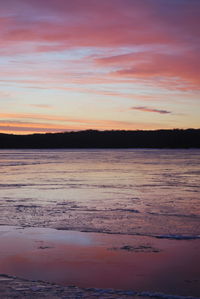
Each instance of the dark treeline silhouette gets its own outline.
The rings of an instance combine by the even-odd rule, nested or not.
[[[55,133],[37,134],[26,135],[0,134],[0,149],[13,148],[200,148],[200,129],[188,129],[184,130],[178,129],[172,130],[139,131],[114,130],[104,131],[90,130],[74,132]]]

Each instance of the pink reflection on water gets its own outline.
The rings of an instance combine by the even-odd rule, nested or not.
[[[54,282],[65,285],[77,285],[83,287],[92,287],[126,289],[156,291],[173,294],[198,296],[199,286],[200,271],[198,265],[200,258],[198,247],[200,243],[199,240],[182,241],[172,240],[158,240],[154,238],[117,235],[106,235],[100,234],[58,231],[51,229],[30,229],[20,230],[6,228],[1,236],[0,251],[0,273],[5,273],[31,279],[39,279]],[[137,250],[130,251],[122,249],[125,244],[128,244]],[[141,246],[146,246],[147,251],[143,250]]]

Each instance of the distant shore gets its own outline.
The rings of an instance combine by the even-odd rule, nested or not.
[[[20,135],[8,134],[0,133],[0,149],[4,149],[31,148],[42,148],[46,149],[55,148],[117,148],[200,148],[200,129],[175,129],[171,130],[165,130],[145,131],[139,130],[135,131],[117,130],[102,131],[92,130],[73,132],[55,133]]]

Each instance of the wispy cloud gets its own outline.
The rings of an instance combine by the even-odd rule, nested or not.
[[[137,110],[145,112],[150,112],[162,114],[170,114],[171,112],[172,111],[157,109],[144,106],[137,106],[135,107],[131,107],[131,110]]]
[[[39,108],[49,109],[54,108],[50,105],[46,104],[30,104],[29,106],[37,108]]]
[[[82,124],[84,128],[84,126],[95,127],[101,127],[105,128],[114,127],[120,127],[118,128],[125,126],[130,127],[135,125],[135,123],[131,121],[127,121],[111,120],[92,118],[94,119],[78,118],[74,118],[70,117],[58,116],[45,114],[33,113],[29,114],[9,113],[0,113],[0,118],[2,119],[6,119],[6,122],[8,122],[12,124],[14,122],[20,124],[25,123],[20,120],[22,119],[27,120],[26,125],[28,120],[28,122],[31,125],[40,126],[45,124],[40,121],[42,121],[49,122],[45,125],[49,127],[54,126],[55,128],[55,124],[59,127],[65,129],[69,128],[68,127],[62,124],[68,124],[68,126],[78,125],[80,130]],[[34,123],[29,121],[31,120],[35,122]]]
[[[0,130],[3,132],[32,132],[39,132],[43,133],[48,132],[58,132],[78,130],[93,129],[105,130],[116,129],[122,129],[133,130],[142,128],[147,129],[157,129],[157,123],[149,123],[147,124],[143,122],[126,121],[102,119],[83,119],[67,118],[59,116],[55,116],[43,114],[17,114],[19,113],[13,114],[0,113],[0,119],[5,119],[0,121]],[[165,126],[169,128],[171,126]]]
[[[31,113],[19,114],[21,113],[0,113],[0,118],[7,119],[14,119],[21,122],[21,119],[32,120],[36,122],[39,120],[40,121],[48,121],[51,123],[56,122],[57,124],[62,123],[74,123],[86,125],[90,125],[97,126],[95,125],[102,126],[118,126],[125,125],[130,126],[134,124],[133,122],[129,121],[109,120],[93,118],[94,119],[88,118],[75,118],[62,116],[58,116],[49,114]]]
[[[171,53],[167,53],[161,49],[156,49],[153,51],[146,51],[134,53],[130,53],[121,55],[106,57],[97,59],[96,61],[98,65],[117,68],[112,74],[121,78],[130,78],[134,80],[141,80],[152,83],[152,85],[163,86],[168,88],[166,89],[174,89],[176,86],[176,89],[193,90],[200,90],[200,75],[199,71],[200,67],[199,50],[187,51],[182,50],[180,54],[180,49],[175,50]]]
[[[2,55],[26,53],[57,53],[71,49],[91,49],[93,59],[88,56],[83,57],[78,66],[75,58],[73,62],[75,71],[70,70],[68,78],[73,78],[77,84],[81,83],[85,80],[87,84],[100,82],[104,79],[104,85],[106,80],[115,80],[115,75],[119,78],[124,78],[147,81],[156,86],[163,86],[168,89],[175,88],[184,90],[199,89],[200,84],[199,35],[198,29],[200,25],[200,2],[195,0],[185,1],[163,1],[151,0],[137,1],[121,0],[99,1],[85,0],[84,5],[82,0],[65,1],[61,0],[49,0],[47,9],[46,0],[35,1],[31,0],[25,5],[23,0],[7,0],[2,6],[2,15],[0,19],[0,26],[1,34],[0,41],[2,45],[0,50]],[[48,69],[35,69],[35,77],[45,76],[49,73],[54,77],[66,76],[66,66],[64,60],[59,70],[49,63]],[[81,69],[84,63],[84,70],[88,63],[88,69],[92,72],[84,73]],[[96,68],[96,64],[104,69],[103,76],[98,77],[102,72]],[[120,53],[121,48],[128,48],[128,53]],[[18,71],[22,70],[22,76],[24,76],[23,63]],[[108,56],[109,52],[119,53],[112,56]],[[136,52],[129,52],[134,48]],[[94,58],[97,51],[99,55]],[[109,75],[105,79],[105,73]],[[67,64],[69,69],[69,60]],[[12,63],[12,71],[14,70]]]

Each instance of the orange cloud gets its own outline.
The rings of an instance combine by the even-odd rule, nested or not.
[[[37,114],[31,113],[27,114],[13,113],[0,113],[0,118],[8,119],[12,119],[11,123],[13,123],[14,119],[18,124],[22,124],[21,119],[32,120],[36,121],[33,123],[37,126],[43,125],[45,124],[43,123],[36,124],[35,122],[39,120],[42,121],[49,121],[52,123],[48,125],[49,129],[52,126],[56,126],[51,124],[53,123],[51,122],[56,122],[58,127],[59,125],[60,127],[60,123],[68,123],[75,124],[75,123],[83,125],[92,125],[102,127],[119,126],[119,127],[124,125],[127,126],[131,126],[135,124],[133,122],[125,121],[112,120],[94,119],[80,119],[67,117],[50,115],[42,114]],[[62,127],[60,128],[67,129],[67,127],[66,127]],[[29,124],[33,125],[34,124],[29,122]],[[47,126],[47,125],[46,123],[45,126]]]
[[[153,123],[149,123],[125,121],[114,120],[92,119],[79,119],[67,118],[58,116],[54,116],[42,114],[35,114],[1,113],[0,118],[6,119],[0,121],[0,130],[3,132],[21,132],[19,133],[28,132],[39,132],[43,133],[48,132],[59,132],[76,130],[95,129],[103,130],[114,129],[125,129],[129,130],[140,129],[155,129],[159,128],[159,124]],[[20,120],[24,118],[24,121]]]
[[[40,108],[49,109],[53,107],[51,105],[43,104],[30,104],[29,106],[37,108]]]

